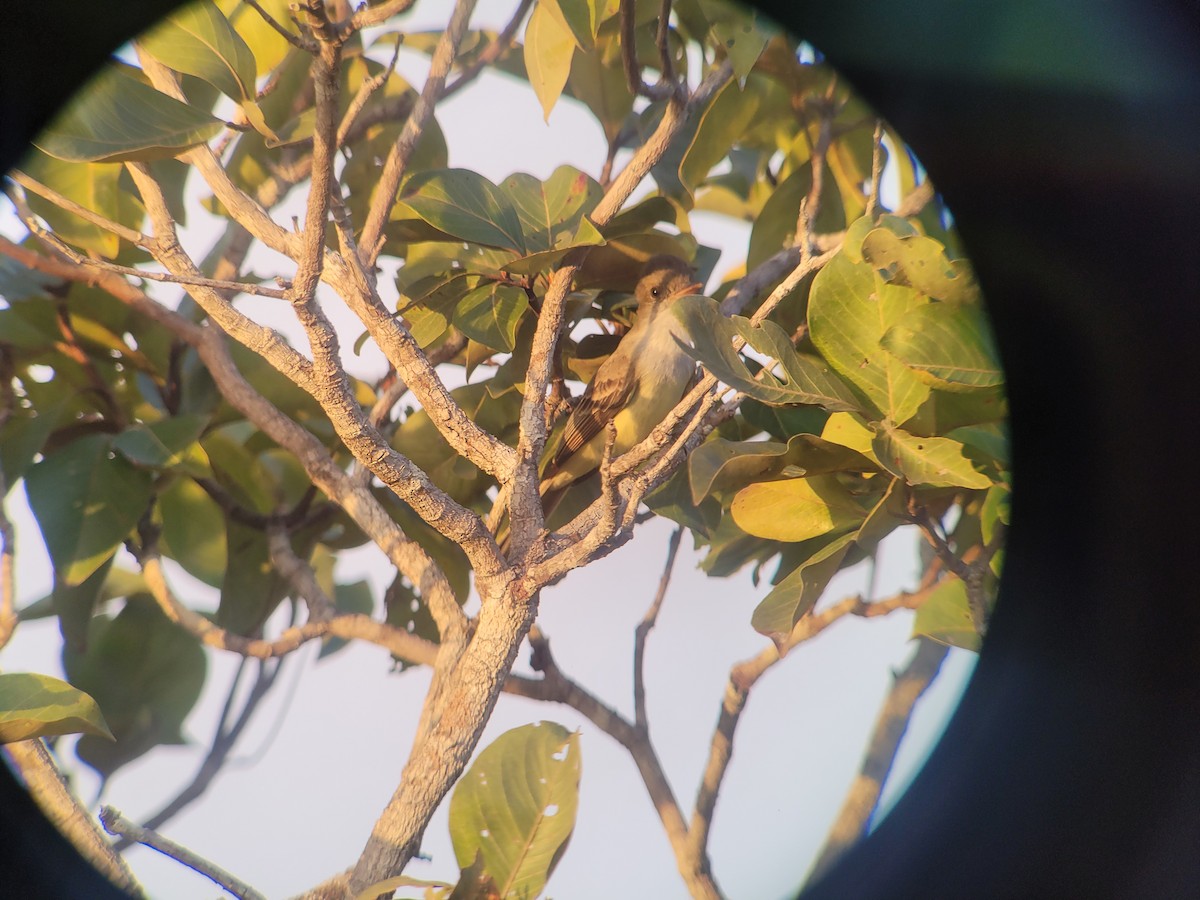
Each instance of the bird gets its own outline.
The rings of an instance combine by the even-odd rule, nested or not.
[[[681,322],[669,310],[680,297],[699,293],[703,285],[696,281],[692,267],[677,255],[661,254],[648,259],[642,269],[634,292],[637,300],[637,316],[631,329],[623,336],[614,352],[601,364],[567,420],[559,443],[544,462],[539,487],[544,512],[549,515],[557,506],[567,488],[598,470],[603,458],[609,422],[614,424],[616,433],[612,451],[613,459],[643,441],[680,401],[694,373],[695,364],[680,342],[685,336]],[[503,552],[507,550],[509,534],[498,529],[497,539]]]

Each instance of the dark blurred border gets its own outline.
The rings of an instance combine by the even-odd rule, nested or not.
[[[1167,897],[1200,895],[1200,591],[1197,586],[1200,428],[1200,22],[1195,3],[1154,0],[959,2],[952,0],[848,0],[818,3],[759,0],[762,5],[813,43],[887,116],[916,151],[953,210],[987,296],[1009,378],[1015,475],[1014,520],[994,627],[962,705],[925,769],[881,826],[806,896],[814,898]],[[108,51],[173,5],[170,0],[107,4],[41,0],[8,13],[0,34],[0,170],[10,165],[35,130]],[[5,771],[0,780],[0,878],[15,897],[115,897],[37,815]]]

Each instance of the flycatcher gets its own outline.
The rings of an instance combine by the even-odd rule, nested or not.
[[[673,303],[682,296],[698,293],[701,289],[689,264],[672,255],[658,255],[647,260],[636,287],[637,318],[611,355],[603,362],[568,418],[559,446],[544,466],[539,489],[547,516],[556,506],[565,488],[598,470],[603,456],[608,424],[615,423],[614,458],[642,442],[680,400],[694,372],[695,362],[682,349],[676,336],[684,337],[681,323],[668,311]],[[504,547],[509,535],[499,536]]]

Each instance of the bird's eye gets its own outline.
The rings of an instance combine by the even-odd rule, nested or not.
[[[653,287],[650,292],[652,297],[657,299],[660,295],[661,291],[658,287]]]

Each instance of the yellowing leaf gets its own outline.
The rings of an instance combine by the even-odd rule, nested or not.
[[[548,121],[549,116],[565,86],[570,72],[575,43],[573,35],[563,22],[550,11],[544,3],[539,3],[535,8],[526,27],[524,46],[524,58],[529,80],[544,112],[544,119]]]
[[[815,476],[810,478],[800,478],[752,484],[738,492],[731,505],[731,513],[737,525],[749,534],[774,540],[797,542],[858,526],[866,515],[833,476]]]

